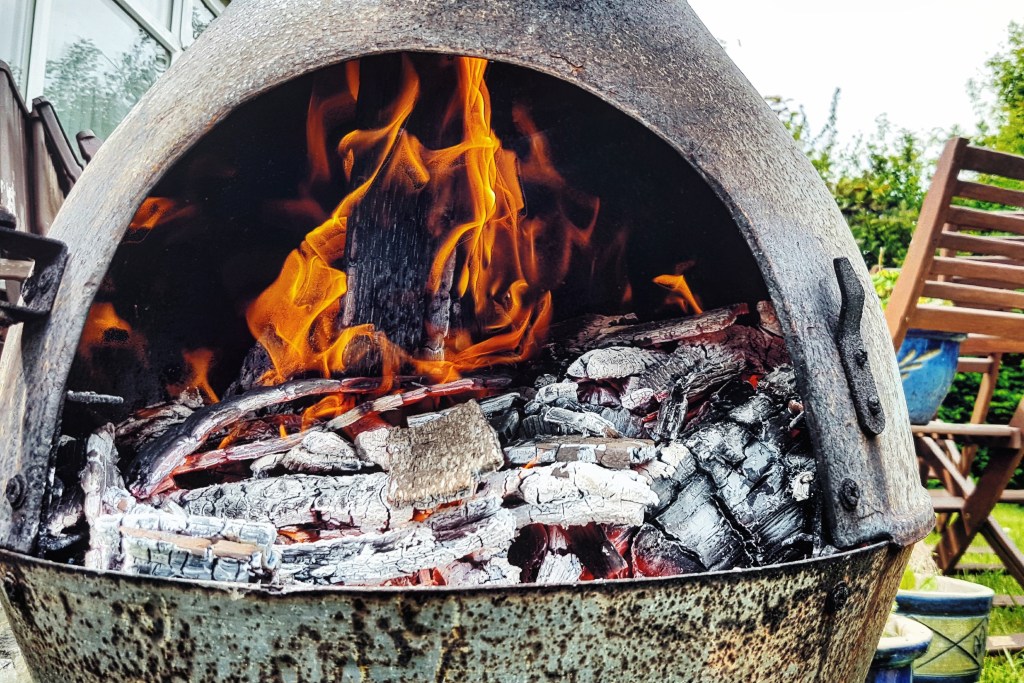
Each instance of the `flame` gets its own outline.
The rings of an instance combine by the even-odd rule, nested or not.
[[[683,274],[670,275],[666,274],[654,278],[653,282],[669,290],[669,293],[666,297],[666,304],[679,306],[685,312],[696,314],[701,314],[703,310],[697,298],[690,288]]]
[[[219,397],[209,382],[209,372],[214,362],[214,352],[209,349],[201,348],[193,350],[187,350],[183,352],[183,357],[189,370],[189,378],[186,383],[186,388],[193,388],[198,390],[204,397],[207,403],[219,403]],[[172,390],[172,394],[181,392]]]
[[[535,355],[550,325],[553,311],[551,290],[567,276],[574,252],[588,247],[599,209],[597,200],[574,193],[554,166],[546,140],[521,106],[515,109],[512,120],[530,147],[522,159],[505,147],[492,128],[490,96],[485,82],[486,60],[460,57],[452,61],[458,83],[439,124],[439,130],[461,130],[460,140],[451,146],[431,149],[407,129],[407,123],[421,97],[421,80],[411,60],[403,55],[400,93],[380,111],[385,122],[376,128],[351,130],[337,145],[337,158],[350,189],[327,220],[312,230],[286,259],[278,277],[247,309],[248,328],[269,355],[274,368],[262,381],[275,384],[299,375],[335,376],[354,366],[370,349],[381,357],[386,382],[405,366],[437,382],[456,380],[462,373],[521,361]],[[425,287],[430,296],[448,288],[474,316],[473,329],[433,330],[424,319],[427,334],[439,342],[440,354],[400,348],[370,324],[340,325],[349,277],[342,267],[349,219],[372,187],[380,182],[412,194],[428,188],[433,201],[424,226],[438,240]],[[338,92],[320,97],[314,93],[307,135],[311,151],[311,178],[321,180],[330,173],[331,160],[316,150],[326,149],[325,111],[354,110],[360,91],[358,63],[346,64],[344,83]],[[553,197],[545,212],[527,216],[523,184]],[[327,416],[351,407],[350,401],[331,397],[311,409],[310,415]],[[583,225],[574,224],[568,215],[587,216]]]
[[[95,302],[91,307],[79,343],[79,353],[84,357],[91,360],[93,352],[97,349],[104,347],[111,348],[116,347],[132,349],[141,356],[144,352],[145,341],[139,335],[134,333],[131,325],[118,315],[112,303],[106,302]]]
[[[196,207],[192,205],[169,198],[161,197],[150,197],[144,201],[130,223],[129,231],[149,231],[161,224],[184,218],[190,218],[196,214]]]

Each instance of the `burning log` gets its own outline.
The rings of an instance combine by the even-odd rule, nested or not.
[[[294,433],[286,436],[234,445],[221,449],[217,449],[194,454],[186,457],[182,463],[171,471],[172,477],[216,468],[234,462],[244,462],[258,460],[287,452],[302,444],[309,433]]]
[[[505,557],[496,556],[482,562],[470,561],[457,561],[438,569],[446,584],[453,586],[486,586],[514,585],[520,582],[521,569],[511,564]]]
[[[299,380],[275,386],[255,389],[247,393],[197,410],[184,421],[170,428],[158,438],[144,446],[129,469],[129,481],[132,492],[142,500],[150,497],[163,480],[189,455],[195,452],[213,433],[255,411],[305,398],[337,393],[361,393],[368,390],[368,381],[360,378],[345,380]]]
[[[439,419],[414,427],[393,430],[390,434],[387,449],[390,454],[389,483],[387,493],[387,501],[395,506],[413,505],[422,509],[464,498],[474,492],[481,475],[496,470],[504,464],[500,442],[477,403],[471,400],[458,406]]]
[[[488,479],[489,488],[520,505],[512,508],[519,527],[537,523],[565,526],[582,526],[593,522],[619,525],[638,526],[643,523],[646,512],[658,503],[658,498],[641,476],[629,470],[609,470],[593,463],[569,462],[527,469],[500,472]]]
[[[83,513],[89,528],[96,528],[100,517],[104,514],[104,496],[110,488],[125,488],[117,465],[117,453],[114,446],[115,432],[114,427],[108,424],[102,427],[91,435],[86,444],[86,463],[80,475],[81,486],[84,493]],[[108,566],[108,559],[100,546],[91,546],[85,556],[85,566],[99,568]]]
[[[575,555],[595,579],[606,579],[621,575],[628,570],[629,566],[625,559],[611,542],[601,526],[592,523],[584,526],[566,528],[569,550]]]
[[[413,508],[390,507],[385,501],[389,478],[386,473],[378,473],[343,476],[316,476],[299,474],[215,485],[176,494],[177,501],[188,514],[271,523],[277,528],[294,526],[321,525],[327,528],[352,528],[367,532],[380,531],[412,519]]]
[[[115,427],[116,443],[133,451],[137,451],[150,442],[186,420],[196,410],[205,405],[201,395],[197,390],[183,392],[176,401],[150,407],[137,412]]]
[[[594,463],[610,469],[627,469],[652,460],[656,454],[655,444],[650,440],[594,438],[551,437],[551,438],[513,445],[504,449],[506,460],[513,466],[533,465],[575,461]]]
[[[396,410],[413,405],[429,398],[438,398],[488,390],[507,386],[510,382],[509,378],[497,377],[489,378],[465,378],[448,383],[421,387],[407,392],[387,395],[359,405],[327,423],[326,428],[332,431],[338,431],[348,428],[369,416]]]

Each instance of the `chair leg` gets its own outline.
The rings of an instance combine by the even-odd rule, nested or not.
[[[992,548],[995,554],[1000,558],[1008,573],[1014,577],[1018,584],[1024,587],[1024,553],[1021,552],[994,518],[990,516],[983,525],[980,532]]]
[[[990,461],[972,491],[967,493],[963,509],[944,531],[935,552],[937,564],[946,573],[952,572],[974,538],[988,522],[990,514],[1011,479],[1024,451],[1020,450],[993,449]]]

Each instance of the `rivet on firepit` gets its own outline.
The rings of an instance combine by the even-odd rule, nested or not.
[[[882,407],[881,402],[878,396],[871,396],[868,400],[868,407],[870,412],[874,415],[878,415],[881,411]]]
[[[849,599],[851,592],[847,582],[840,582],[830,591],[826,601],[826,610],[831,613],[839,612],[845,606]]]
[[[23,476],[19,474],[15,474],[7,483],[5,495],[12,508],[17,509],[24,503],[26,496],[26,484]]]
[[[839,493],[840,495],[840,502],[844,509],[851,511],[855,510],[859,502],[860,494],[858,485],[850,479],[845,479],[841,484]]]

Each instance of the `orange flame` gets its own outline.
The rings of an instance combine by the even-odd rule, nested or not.
[[[301,374],[333,375],[344,372],[370,347],[382,356],[384,378],[391,378],[404,366],[437,381],[451,381],[467,371],[523,361],[537,352],[553,314],[551,290],[567,275],[574,250],[587,247],[597,218],[597,199],[575,196],[553,165],[546,141],[521,107],[515,110],[513,119],[519,131],[529,137],[529,151],[522,160],[504,146],[491,126],[491,100],[484,78],[487,61],[473,58],[454,59],[458,85],[440,125],[461,127],[461,139],[454,145],[433,150],[405,128],[420,98],[422,82],[410,59],[403,57],[400,94],[382,110],[385,123],[378,128],[353,130],[342,138],[337,149],[347,183],[360,183],[348,192],[328,220],[313,230],[287,258],[277,279],[253,302],[246,313],[250,331],[268,353],[275,370],[262,380],[273,384]],[[337,266],[344,259],[349,217],[375,183],[389,183],[413,193],[429,186],[434,202],[425,226],[439,239],[425,287],[431,295],[450,287],[453,297],[470,297],[477,330],[426,330],[440,341],[441,354],[415,357],[416,349],[400,349],[370,324],[342,327],[339,322],[348,288],[347,273]],[[348,63],[343,90],[310,106],[309,145],[322,148],[326,134],[322,117],[325,108],[353,108],[360,91],[358,64]],[[539,187],[556,199],[543,215],[526,216],[523,183]],[[329,172],[330,162],[311,150],[311,176],[321,178]],[[313,409],[319,416],[350,407],[332,397]],[[577,214],[590,216],[583,228],[568,219],[570,203]],[[356,164],[371,171],[353,179]],[[554,250],[545,247],[548,243],[563,246]]]
[[[193,205],[180,202],[173,199],[161,197],[150,197],[144,201],[128,226],[131,231],[149,231],[161,224],[184,218],[188,218],[196,214],[196,209]]]
[[[96,302],[91,306],[79,343],[79,354],[90,360],[95,349],[103,347],[116,347],[133,349],[136,353],[141,355],[144,351],[145,341],[138,335],[134,333],[131,325],[118,315],[112,303],[106,302]]]
[[[701,314],[703,310],[697,298],[690,288],[683,274],[673,275],[666,274],[654,278],[653,282],[669,290],[669,294],[666,297],[666,304],[679,306],[685,312],[696,314]]]

